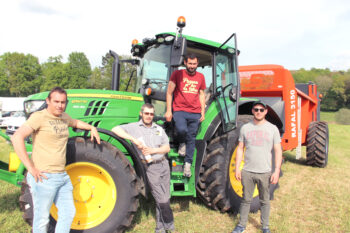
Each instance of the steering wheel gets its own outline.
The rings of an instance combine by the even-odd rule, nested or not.
[[[166,91],[165,88],[166,90],[167,84],[167,80],[154,78],[153,79],[149,79],[149,85],[156,90],[162,91]]]

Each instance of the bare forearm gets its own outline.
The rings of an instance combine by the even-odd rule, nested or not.
[[[239,170],[241,162],[242,162],[243,154],[243,148],[242,150],[239,146],[237,149],[236,156],[236,160],[235,169],[238,170]]]
[[[280,145],[277,146],[276,144],[275,149],[275,170],[279,169],[281,168],[282,160],[282,150]]]
[[[131,140],[129,141],[134,141],[135,138],[133,137],[122,129],[121,127],[117,126],[118,127],[114,127],[112,130],[112,132],[113,132],[118,136],[124,139]]]
[[[166,111],[171,112],[172,110],[172,93],[167,92],[166,97]]]
[[[170,150],[170,146],[168,145],[162,145],[161,147],[157,148],[153,148],[153,154],[164,154],[169,152]]]
[[[205,111],[205,97],[204,92],[205,91],[201,90],[199,98],[200,98],[201,109],[201,113],[204,113]]]
[[[78,120],[76,120],[76,128],[84,130],[91,130],[95,127],[85,122]]]

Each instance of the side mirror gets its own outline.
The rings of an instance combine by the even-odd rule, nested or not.
[[[187,46],[187,42],[185,38],[186,37],[177,37],[177,38],[174,42],[171,53],[171,62],[170,60],[171,66],[180,66],[183,62],[184,57]]]
[[[236,102],[237,100],[237,92],[236,88],[232,88],[229,92],[229,98],[232,102]]]

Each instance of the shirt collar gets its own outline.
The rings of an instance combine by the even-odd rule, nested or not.
[[[152,126],[151,127],[147,127],[143,122],[141,118],[138,123],[139,123],[139,126],[142,126],[146,128],[156,128],[156,124],[153,122],[152,121]]]

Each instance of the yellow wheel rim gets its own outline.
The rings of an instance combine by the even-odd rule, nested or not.
[[[231,185],[234,191],[238,196],[243,197],[243,187],[241,181],[238,181],[235,176],[235,167],[237,147],[236,147],[231,157],[229,169],[229,176]],[[253,197],[253,198],[257,196],[258,196],[258,190],[256,185],[254,190]],[[244,165],[244,152],[243,154],[243,158],[240,167],[240,169],[241,171]],[[244,151],[245,153],[245,149],[244,147]]]
[[[73,187],[73,195],[76,212],[71,228],[78,230],[89,229],[99,225],[105,221],[109,217],[115,206],[117,198],[117,191],[116,186],[112,178],[107,171],[100,166],[89,162],[77,162],[67,166],[66,170],[70,177]],[[58,215],[58,211],[55,205],[53,205],[50,211],[53,218],[57,221]]]

